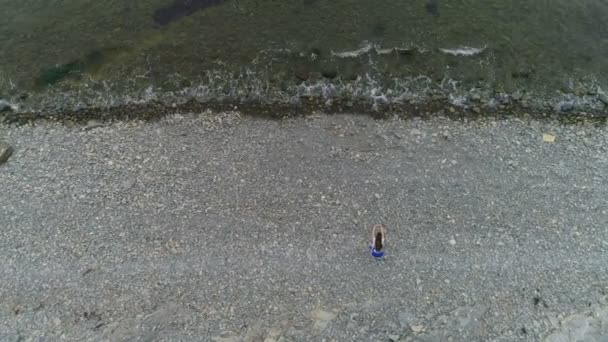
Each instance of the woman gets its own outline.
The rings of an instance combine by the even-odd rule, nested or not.
[[[370,253],[374,258],[379,259],[384,257],[385,251],[385,234],[386,234],[384,225],[380,224],[372,225],[372,242],[370,246]]]

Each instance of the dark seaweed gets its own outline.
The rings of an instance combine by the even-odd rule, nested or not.
[[[83,67],[79,61],[76,61],[57,65],[44,69],[39,77],[37,84],[41,85],[52,85],[65,78],[71,74],[81,71]]]
[[[104,57],[104,50],[97,49],[90,52],[83,58],[65,63],[52,66],[43,70],[38,78],[37,83],[39,86],[53,85],[66,78],[77,75],[85,71],[86,69],[103,63]]]
[[[441,0],[427,0],[426,5],[425,7],[428,14],[435,16],[439,16],[440,12],[439,11],[439,1]]]
[[[155,11],[153,15],[153,20],[156,26],[165,26],[184,17],[188,16],[199,10],[205,9],[209,7],[216,6],[222,4],[225,0],[174,0],[172,4],[161,8]]]

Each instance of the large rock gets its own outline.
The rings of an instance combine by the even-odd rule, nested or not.
[[[13,150],[11,146],[7,144],[3,143],[0,142],[0,164],[2,164],[8,160],[12,154]]]
[[[0,113],[4,112],[8,112],[12,111],[12,107],[4,100],[0,99]]]

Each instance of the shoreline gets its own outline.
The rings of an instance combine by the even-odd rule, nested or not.
[[[512,104],[500,108],[479,110],[459,107],[445,101],[436,101],[412,104],[386,104],[374,107],[365,102],[335,101],[330,104],[324,103],[315,98],[305,98],[299,103],[277,103],[273,104],[255,103],[237,103],[213,101],[203,103],[193,100],[180,104],[167,105],[156,101],[144,104],[123,105],[110,108],[89,108],[71,111],[61,110],[54,112],[26,112],[8,111],[0,112],[0,125],[20,125],[45,122],[57,122],[69,125],[85,125],[92,120],[102,122],[125,121],[155,121],[174,114],[196,114],[210,111],[214,113],[237,110],[248,116],[272,119],[280,119],[294,117],[304,117],[317,114],[333,115],[338,114],[364,115],[377,119],[387,119],[396,116],[403,119],[445,117],[456,120],[476,120],[490,118],[520,118],[534,120],[556,120],[562,123],[592,122],[598,124],[605,124],[608,119],[608,111],[603,110],[572,112],[560,112],[529,108],[519,104]]]

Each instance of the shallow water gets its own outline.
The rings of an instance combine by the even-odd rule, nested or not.
[[[293,102],[304,96],[317,97],[325,101],[354,100],[377,104],[440,100],[466,107],[490,107],[500,103],[519,101],[525,105],[570,110],[605,109],[605,93],[608,89],[608,2],[600,0],[567,1],[563,0],[510,1],[434,0],[371,1],[351,0],[160,0],[122,1],[63,0],[43,1],[29,0],[18,2],[5,0],[0,2],[4,14],[0,27],[0,98],[6,98],[17,110],[72,109],[147,101],[182,102],[194,98],[200,101],[219,100],[226,101]]]

